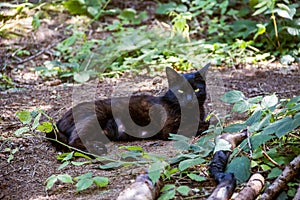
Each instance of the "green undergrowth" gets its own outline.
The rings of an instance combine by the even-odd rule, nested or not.
[[[192,181],[201,183],[208,180],[207,168],[212,156],[215,145],[215,137],[223,133],[233,133],[238,132],[246,128],[248,132],[248,138],[243,141],[238,147],[233,150],[226,171],[234,173],[239,183],[245,183],[253,172],[263,173],[268,183],[271,183],[274,179],[280,175],[285,165],[289,164],[292,159],[299,155],[300,143],[299,127],[300,125],[300,96],[289,99],[279,99],[275,94],[248,98],[240,91],[234,90],[226,93],[222,96],[222,100],[226,103],[233,104],[231,113],[221,119],[217,113],[213,112],[208,115],[207,119],[215,118],[217,123],[210,125],[209,129],[197,140],[192,140],[182,135],[170,134],[170,139],[174,141],[174,146],[177,150],[176,156],[172,157],[154,154],[147,152],[140,146],[119,146],[121,153],[99,156],[85,153],[77,149],[69,153],[60,154],[57,158],[61,163],[57,170],[62,170],[71,166],[76,167],[84,165],[87,167],[92,166],[102,170],[111,170],[123,167],[130,167],[130,166],[147,168],[149,176],[153,183],[156,183],[159,179],[166,184],[162,190],[160,199],[172,199],[176,194],[184,197],[188,195],[190,190],[195,192],[197,197],[204,197],[209,195],[202,186],[196,187],[192,186],[186,183]],[[49,132],[56,128],[52,124],[52,119],[42,111],[37,111],[31,112],[25,111],[21,111],[16,114],[24,126],[14,132],[16,137],[42,136],[38,132]],[[60,181],[60,184],[75,184],[77,192],[91,187],[94,184],[104,188],[110,181],[104,177],[93,176],[89,173],[72,178],[70,175],[62,173],[53,175],[47,179],[47,190],[51,189],[56,182]],[[225,120],[234,112],[247,114],[247,119],[239,123],[232,124],[224,127]],[[288,188],[281,195],[288,197],[292,197],[296,191],[297,179],[293,179],[288,185]],[[41,116],[45,116],[48,120],[40,122]],[[217,149],[227,151],[228,147],[224,144],[224,149]],[[14,158],[12,157],[8,162]]]
[[[143,10],[126,6],[122,4],[118,7],[113,0],[69,0],[65,1],[44,2],[35,4],[26,2],[17,4],[9,3],[0,3],[6,12],[0,13],[0,19],[3,23],[0,27],[0,34],[4,37],[10,37],[15,32],[10,22],[19,18],[32,17],[32,30],[38,30],[43,19],[50,18],[52,14],[64,11],[77,18],[77,23],[66,27],[65,33],[71,34],[63,41],[56,45],[51,60],[46,61],[42,66],[36,66],[36,70],[44,77],[57,77],[65,80],[73,80],[77,82],[86,82],[92,78],[106,76],[111,77],[121,75],[125,72],[136,73],[151,73],[162,69],[166,66],[171,66],[180,70],[185,70],[191,68],[200,68],[203,63],[211,62],[216,65],[223,65],[228,66],[244,64],[251,64],[263,61],[278,59],[282,64],[287,65],[299,62],[300,21],[299,14],[299,5],[297,1],[277,0],[225,1],[221,3],[217,1],[180,0],[167,2],[153,1],[157,8],[151,12],[157,19],[157,23],[153,24],[153,20],[149,18],[150,13]],[[93,23],[98,26],[97,31],[107,33],[104,39],[91,39],[87,34],[92,27]],[[14,50],[10,53],[21,52],[23,57],[34,54],[32,50],[23,48]],[[107,18],[114,19],[107,22]],[[80,22],[81,17],[86,19]]]

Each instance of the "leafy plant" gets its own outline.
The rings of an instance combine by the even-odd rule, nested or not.
[[[25,110],[21,111],[17,111],[16,115],[21,122],[22,122],[24,126],[16,130],[14,133],[15,136],[20,137],[26,135],[32,136],[33,131],[36,130],[47,133],[51,132],[53,130],[53,126],[51,122],[48,122],[53,119],[44,112],[45,111],[39,110],[30,112]],[[45,121],[41,123],[40,124],[40,119],[42,115],[43,116],[46,117],[49,121]]]
[[[169,15],[175,17],[172,19],[173,29],[173,34],[179,34],[181,35],[189,41],[190,41],[189,32],[189,28],[190,30],[188,23],[187,25],[187,20],[191,20],[192,18],[192,17],[191,13],[183,13],[177,14],[176,12],[172,11],[169,14]]]
[[[109,0],[68,0],[63,3],[64,7],[66,7],[71,14],[89,15],[90,16],[94,18],[100,17],[99,16],[99,14],[103,11],[103,7],[107,7],[106,6],[109,2]]]
[[[147,17],[147,13],[144,11],[143,11],[139,13],[134,9],[130,8],[127,8],[120,12],[120,15],[119,13],[118,18],[122,20],[122,24],[131,24],[136,25],[141,23]]]
[[[297,135],[299,134],[300,118],[300,95],[291,99],[283,99],[279,100],[275,94],[263,97],[259,96],[251,98],[246,98],[242,92],[234,90],[224,94],[222,101],[233,104],[232,112],[244,113],[248,113],[249,117],[243,122],[230,125],[223,130],[226,132],[237,132],[248,127],[249,134],[251,135],[247,142],[246,140],[240,145],[248,156],[234,157],[227,170],[234,173],[240,181],[245,181],[250,176],[249,172],[250,168],[260,168],[263,170],[269,170],[268,178],[273,178],[278,176],[281,172],[281,165],[287,165],[295,156],[299,154],[299,138]],[[236,156],[237,152],[233,155]]]
[[[286,2],[282,3],[275,3],[280,1],[267,0],[269,1],[260,1],[253,7],[257,10],[253,14],[253,16],[259,15],[263,14],[264,15],[270,16],[271,21],[267,22],[263,24],[257,24],[258,30],[255,36],[265,34],[268,36],[262,41],[268,43],[268,48],[272,48],[274,47],[278,49],[284,55],[287,53],[292,53],[293,57],[298,55],[298,53],[295,54],[291,52],[283,52],[284,48],[286,50],[290,47],[295,47],[289,43],[293,41],[298,38],[299,40],[300,32],[300,27],[299,22],[300,18],[296,16],[297,9],[299,9],[299,5]]]
[[[46,190],[48,190],[52,188],[56,182],[60,181],[63,183],[67,183],[74,184],[74,180],[76,183],[76,191],[79,192],[85,190],[89,188],[94,184],[99,187],[106,187],[109,183],[109,181],[107,177],[93,176],[93,174],[89,172],[73,178],[68,174],[64,174],[52,175],[46,180]]]

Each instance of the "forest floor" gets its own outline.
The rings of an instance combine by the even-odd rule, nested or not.
[[[53,81],[48,82],[40,81],[36,74],[30,72],[26,73],[16,73],[13,81],[17,83],[19,90],[10,90],[1,92],[1,102],[0,107],[1,119],[0,123],[1,135],[0,157],[1,161],[0,168],[0,199],[94,199],[115,199],[119,192],[129,184],[139,172],[132,167],[113,170],[102,170],[96,169],[97,164],[76,167],[70,166],[60,171],[56,170],[61,163],[56,158],[57,153],[49,141],[38,137],[28,137],[16,138],[13,134],[14,131],[22,126],[15,116],[16,111],[27,110],[42,109],[56,120],[71,106],[73,101],[72,94],[75,85],[71,84],[50,85]],[[219,70],[225,90],[237,89],[243,92],[248,97],[275,93],[282,97],[290,98],[299,94],[299,71],[292,71],[284,74],[279,67],[274,64],[264,65],[265,66],[236,69],[224,68]],[[85,172],[93,172],[94,175],[109,177],[110,183],[107,188],[100,189],[96,188],[92,188],[77,194],[75,191],[75,187],[67,186],[56,187],[47,193],[45,190],[45,180],[53,174],[66,173],[75,176]],[[137,94],[147,92],[155,94],[165,91],[166,87],[163,82],[154,85],[152,81],[158,78],[144,77],[124,77],[120,79],[108,78],[100,81],[96,81],[98,86],[97,91],[99,98],[105,98],[110,96],[116,85],[120,88],[126,88],[131,83],[136,84]],[[148,152],[169,156],[174,156],[174,152],[170,141],[146,141],[122,143],[114,143],[114,147],[125,145],[140,145]],[[16,149],[20,149],[14,154],[14,158],[8,163],[7,160],[10,153],[4,150],[5,148]],[[206,104],[210,106],[210,98]],[[124,96],[127,90],[122,90]],[[212,94],[213,92],[208,89],[208,93]],[[166,78],[162,75],[161,79]],[[214,186],[212,182],[211,189]],[[224,105],[220,105],[225,109]]]
[[[34,68],[52,56],[46,53],[20,65],[15,63],[10,64],[11,69],[10,74],[16,87],[0,92],[0,169],[0,199],[115,199],[118,195],[135,177],[141,169],[133,167],[123,168],[112,170],[103,170],[97,169],[98,164],[75,166],[70,165],[62,170],[57,169],[61,164],[55,157],[59,154],[49,141],[40,137],[24,137],[18,138],[13,135],[14,131],[23,126],[15,116],[16,111],[41,109],[45,110],[48,115],[58,120],[66,110],[72,106],[74,88],[78,88],[78,84],[68,83],[53,78],[46,80],[35,72]],[[235,89],[243,92],[248,97],[275,93],[282,98],[291,98],[300,94],[300,71],[298,65],[284,66],[276,62],[262,63],[255,65],[212,67],[207,79],[209,97],[206,103],[207,111],[217,110],[221,113],[229,113],[229,108],[215,100],[225,91]],[[166,91],[167,87],[165,74],[155,77],[141,76],[135,76],[128,74],[118,78],[105,78],[88,82],[97,87],[96,98],[106,98],[116,95],[124,96],[133,90],[135,94],[146,93],[158,95]],[[48,191],[45,191],[45,180],[53,174],[65,173],[76,176],[87,172],[91,172],[95,175],[108,177],[110,182],[108,186],[104,188],[93,187],[82,192],[76,193],[74,185],[61,184]],[[45,48],[59,40],[62,36],[53,31],[50,25],[46,23],[35,34],[19,39],[6,39],[1,41],[2,45],[19,48],[23,45],[27,48]],[[141,145],[147,152],[172,156],[176,153],[170,141],[145,141],[122,143],[112,143],[113,148],[124,145]],[[12,60],[5,51],[8,48],[1,48],[0,61]],[[10,152],[5,148],[18,149],[11,161],[7,162]],[[209,181],[204,183],[207,191],[211,191],[215,184]],[[238,120],[240,116],[237,116],[231,120]],[[58,24],[66,19],[60,18]],[[129,84],[135,88],[129,88]],[[199,183],[197,187],[202,188]]]

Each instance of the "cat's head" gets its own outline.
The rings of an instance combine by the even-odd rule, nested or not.
[[[169,90],[166,95],[170,98],[175,95],[178,100],[183,106],[191,104],[196,101],[200,104],[203,104],[206,98],[206,84],[205,79],[210,63],[206,64],[201,70],[195,72],[183,74],[178,74],[175,70],[171,68],[167,68],[166,71],[168,81],[169,85]]]

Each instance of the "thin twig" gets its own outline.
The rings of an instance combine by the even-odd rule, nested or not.
[[[62,41],[66,38],[69,36],[61,38],[58,42],[57,42],[53,44],[48,45],[47,47],[42,49],[42,50],[31,56],[17,62],[14,64],[22,64],[36,58],[37,57],[43,54],[48,51],[48,50],[52,48]]]
[[[273,164],[279,168],[282,168],[279,164],[270,157],[265,151],[266,150],[262,150],[262,154]]]
[[[252,148],[250,138],[251,135],[249,131],[249,126],[247,129],[247,143],[249,148],[250,156],[252,159],[253,151],[252,153]]]

